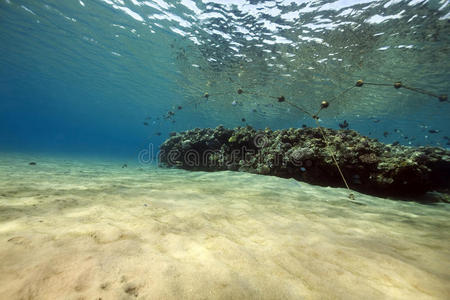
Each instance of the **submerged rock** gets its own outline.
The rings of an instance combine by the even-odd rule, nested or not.
[[[384,144],[374,139],[363,136],[352,130],[337,130],[322,128],[328,142],[328,148],[319,128],[286,129],[273,131],[267,128],[263,130],[256,130],[249,126],[236,128],[232,130],[220,126],[214,129],[196,129],[178,133],[170,137],[161,145],[160,162],[161,166],[174,167],[190,170],[215,171],[225,170],[244,171],[258,174],[279,176],[285,178],[293,178],[315,184],[326,186],[344,187],[344,183],[334,162],[332,155],[333,154],[351,188],[359,191],[382,196],[393,195],[418,195],[433,190],[448,190],[450,186],[450,151],[435,147],[411,147],[399,145]]]

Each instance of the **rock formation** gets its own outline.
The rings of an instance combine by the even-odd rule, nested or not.
[[[374,139],[363,136],[352,130],[337,130],[322,128],[328,142],[328,147],[319,128],[288,129],[272,131],[268,127],[264,130],[256,130],[250,127],[239,127],[233,130],[219,126],[214,129],[195,129],[173,134],[160,146],[160,165],[191,170],[213,171],[229,170],[291,178],[310,183],[326,186],[344,187],[344,183],[330,153],[333,153],[351,189],[367,193],[384,196],[391,195],[418,195],[433,190],[448,190],[450,186],[450,151],[435,147],[412,147],[399,145],[383,144]]]

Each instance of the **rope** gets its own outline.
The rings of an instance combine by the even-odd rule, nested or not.
[[[333,152],[331,150],[331,146],[330,148],[329,143],[326,135],[319,123],[317,119],[315,119],[317,126],[320,131],[324,141],[325,141],[326,146],[328,151],[331,156],[334,163],[337,168],[342,179],[346,187],[349,192],[349,199],[353,200],[355,199],[353,194],[352,194],[348,184],[342,171]]]
[[[360,87],[364,85],[364,84],[368,85],[381,86],[388,86],[396,88],[396,89],[403,88],[419,93],[433,97],[438,98],[440,102],[443,102],[448,100],[448,96],[449,95],[445,94],[438,95],[429,91],[419,88],[403,85],[401,81],[395,82],[393,84],[383,83],[377,83],[363,82],[362,80],[358,80],[355,86]]]
[[[348,92],[356,86],[352,86],[346,89],[342,92],[329,100],[326,102],[330,103],[343,95]],[[316,114],[317,117],[321,111],[325,108],[327,108],[322,106],[321,106],[317,113]]]
[[[409,90],[426,95],[438,98],[441,103],[448,100],[447,94],[438,95],[428,91],[418,88],[403,85],[400,81],[396,82],[392,84],[386,83],[379,83],[365,82],[362,80],[358,80],[355,85],[347,88],[337,95],[330,99],[322,101],[319,109],[316,114],[312,114],[305,109],[301,106],[292,102],[286,100],[284,96],[278,96],[280,97],[257,94],[259,93],[244,91],[241,87],[237,91],[238,94],[248,94],[260,97],[267,97],[275,99],[279,102],[285,102],[291,106],[295,108],[314,119],[325,143],[328,150],[345,186],[349,192],[349,199],[354,201],[355,197],[351,192],[351,190],[343,173],[338,163],[335,155],[332,151],[327,136],[325,132],[319,123],[319,115],[322,110],[328,108],[330,103],[341,97],[345,94],[351,90],[356,87],[362,87],[363,85],[384,86],[389,86],[398,89],[402,87]],[[208,99],[211,95],[206,92],[203,96]],[[220,95],[225,93],[219,93],[215,95]]]

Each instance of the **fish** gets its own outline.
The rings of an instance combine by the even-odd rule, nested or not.
[[[171,118],[176,114],[172,111],[168,111],[167,115],[163,116],[164,119],[169,119]]]
[[[147,126],[149,125],[148,122],[143,122],[144,125]]]
[[[431,129],[429,130],[428,131],[428,132],[433,134],[441,132],[439,130]]]
[[[383,134],[384,137],[387,137],[389,134],[389,132],[385,131]]]
[[[244,118],[241,119],[242,122],[246,122],[246,119]]]
[[[339,127],[342,129],[348,128],[349,125],[347,121],[345,119],[343,123],[339,123]]]

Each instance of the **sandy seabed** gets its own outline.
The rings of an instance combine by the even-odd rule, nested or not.
[[[444,203],[429,205],[377,198],[356,193],[356,203],[350,202],[344,189],[324,188],[279,178],[232,172],[205,173],[132,165],[122,169],[120,162],[74,161],[66,159],[2,154],[0,158],[0,299],[11,299],[450,299],[450,205]],[[27,164],[32,160],[38,162],[34,167]]]

